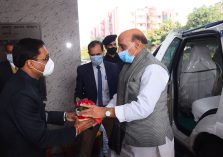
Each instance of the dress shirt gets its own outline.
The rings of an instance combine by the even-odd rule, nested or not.
[[[116,116],[120,122],[131,122],[131,121],[143,119],[149,116],[154,110],[155,106],[159,99],[168,82],[169,77],[168,73],[164,68],[159,65],[155,64],[154,64],[147,66],[142,76],[141,81],[140,87],[139,94],[137,97],[137,101],[132,101],[131,103],[123,104],[119,105],[121,106],[116,106],[117,94],[115,94],[113,98],[106,107],[115,107],[115,112]]]
[[[103,61],[99,66],[100,66],[101,73],[102,77],[102,97],[103,105],[109,104],[108,103],[110,100],[109,91],[107,79],[105,68]],[[98,71],[97,66],[92,64],[94,73],[95,80],[96,82],[96,87],[98,91],[98,81],[97,83],[98,77]],[[98,99],[97,101],[97,106],[98,104]]]

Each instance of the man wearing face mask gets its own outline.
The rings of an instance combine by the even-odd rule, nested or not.
[[[119,57],[117,53],[117,48],[116,41],[117,35],[110,35],[106,36],[102,42],[105,47],[106,51],[107,51],[105,57],[104,55],[104,60],[107,61],[112,62],[117,64],[120,70],[121,70],[124,63]]]
[[[0,92],[0,94],[2,90],[7,81],[11,78],[11,76],[17,72],[18,68],[14,65],[13,60],[12,51],[13,53],[13,47],[14,47],[13,43],[10,42],[5,45],[5,51],[7,59],[7,60],[0,63]],[[41,94],[42,97],[45,102],[46,99],[46,93],[45,78],[43,77],[42,76],[39,80],[39,86]]]
[[[118,38],[119,51],[118,53],[120,57],[125,63],[120,73],[119,78],[117,93],[106,107],[91,106],[87,105],[81,105],[90,109],[79,112],[79,115],[86,117],[104,118],[105,117],[117,118],[118,122],[114,124],[111,137],[110,146],[111,150],[110,155],[112,157],[174,157],[174,142],[172,128],[171,128],[168,114],[167,101],[167,85],[169,77],[167,68],[159,61],[150,54],[146,48],[147,40],[144,34],[139,29],[133,29],[122,32]]]
[[[10,42],[5,45],[5,52],[7,56],[7,60],[0,63],[0,94],[2,90],[7,81],[9,80],[14,73],[16,73],[17,69],[14,64],[13,61],[12,53],[13,47],[13,43]]]
[[[13,62],[12,52],[13,50],[13,46],[14,48],[13,43],[10,42],[5,45],[5,50],[7,58],[7,60],[10,64],[11,65],[12,73],[15,73],[16,71],[16,69],[14,68],[16,68]]]
[[[13,50],[13,55],[14,63],[19,69],[16,74],[12,76],[10,80],[6,84],[0,95],[1,104],[0,105],[0,125],[1,123],[0,132],[0,153],[2,157],[45,157],[45,150],[50,147],[63,144],[70,144],[74,142],[77,135],[86,129],[95,125],[94,119],[88,119],[82,123],[78,120],[73,112],[63,112],[55,111],[45,112],[45,107],[39,89],[39,80],[43,75],[46,76],[50,75],[54,69],[54,62],[49,58],[49,54],[42,40],[26,38],[19,41],[15,46]],[[62,125],[66,122],[65,121],[76,123],[73,126],[59,129],[51,130],[47,129],[47,123]]]
[[[103,61],[103,46],[101,42],[96,40],[89,43],[88,48],[88,52],[90,56],[91,62],[80,66],[77,69],[76,87],[75,92],[75,98],[77,97],[81,99],[87,99],[91,100],[97,104],[97,106],[105,106],[110,100],[116,92],[117,88],[118,73],[119,71],[117,65],[111,62]],[[97,126],[92,129],[88,129],[87,131],[82,134],[80,155],[78,156],[85,157],[91,157],[91,154],[96,134],[100,126]],[[109,138],[111,130],[112,125],[112,121],[104,118],[103,124]]]

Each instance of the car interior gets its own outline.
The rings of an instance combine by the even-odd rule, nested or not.
[[[218,108],[222,86],[222,66],[223,64],[221,48],[219,42],[216,37],[207,37],[209,38],[196,39],[188,40],[185,44],[182,54],[180,56],[179,61],[177,65],[176,80],[177,96],[175,97],[177,104],[177,119],[175,119],[179,125],[181,129],[185,134],[189,135],[201,118],[212,110]]]

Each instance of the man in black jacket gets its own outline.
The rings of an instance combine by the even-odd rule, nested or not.
[[[83,122],[79,122],[74,114],[75,113],[57,112],[54,111],[50,112],[45,112],[45,107],[41,98],[42,98],[39,91],[39,81],[40,77],[49,75],[53,72],[54,64],[50,58],[48,52],[45,47],[43,41],[35,39],[26,38],[19,41],[19,42],[13,50],[13,55],[14,63],[19,69],[15,75],[6,83],[5,87],[0,95],[0,157],[44,157],[46,148],[62,144],[68,144],[73,143],[77,135],[86,129],[96,124],[91,118]],[[49,123],[62,125],[66,120],[71,122],[75,121],[74,127],[70,127],[54,130],[47,130],[47,122]]]
[[[7,58],[8,59],[0,63],[0,94],[3,89],[3,88],[8,80],[15,74],[18,68],[14,65],[13,61],[12,52],[14,46],[13,43],[9,42],[5,45],[5,51]],[[42,76],[39,80],[39,86],[41,95],[44,101],[46,100],[46,91],[45,78],[43,77]]]
[[[117,51],[117,46],[116,41],[117,35],[109,35],[107,36],[106,36],[102,42],[105,47],[106,51],[107,51],[105,57],[104,55],[104,60],[110,62],[114,63],[118,65],[120,72],[122,68],[124,64],[124,63],[119,57]]]
[[[3,88],[6,83],[16,71],[16,68],[14,64],[13,63],[12,52],[13,48],[13,44],[9,42],[5,46],[5,52],[7,56],[7,60],[6,60],[2,62],[0,62],[0,94]]]
[[[0,65],[0,94],[2,90],[7,81],[10,79],[13,74],[11,67],[11,66],[8,60],[1,62]]]

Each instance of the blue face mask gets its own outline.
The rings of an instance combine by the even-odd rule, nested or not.
[[[122,61],[128,63],[132,63],[135,56],[130,56],[128,50],[128,49],[121,52],[118,53],[119,56]]]
[[[90,56],[91,61],[93,65],[97,65],[96,66],[101,64],[103,60],[103,56],[101,55],[97,55],[93,56]]]

